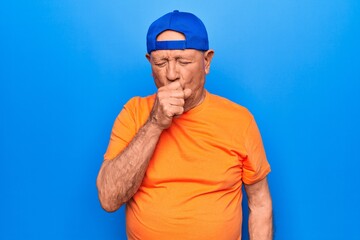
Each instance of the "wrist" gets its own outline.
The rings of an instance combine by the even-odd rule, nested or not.
[[[154,112],[152,112],[149,117],[147,121],[148,124],[162,132],[164,130],[170,127],[172,120],[173,119],[168,119],[165,117],[159,116]]]
[[[145,124],[150,131],[155,133],[156,135],[156,133],[161,134],[164,129],[167,129],[161,125],[156,117],[157,116],[151,115]]]

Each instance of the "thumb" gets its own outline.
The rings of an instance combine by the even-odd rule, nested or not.
[[[186,99],[191,95],[192,91],[191,89],[187,88],[188,89],[184,89],[184,99]]]

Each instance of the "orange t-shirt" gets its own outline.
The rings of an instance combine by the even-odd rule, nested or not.
[[[270,171],[270,167],[267,161],[260,134],[254,119],[247,109],[224,98],[206,92],[206,96],[203,102],[195,108],[174,119],[171,126],[162,133],[139,190],[127,204],[126,209],[127,234],[129,239],[161,240],[176,239],[218,239],[236,240],[241,238],[242,210],[241,206],[242,196],[242,183],[251,184],[263,179]],[[124,149],[148,118],[153,105],[155,95],[144,98],[135,97],[128,102],[117,118],[114,124],[109,145],[104,160],[111,160]]]

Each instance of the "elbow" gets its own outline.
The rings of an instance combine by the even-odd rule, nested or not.
[[[122,205],[123,204],[117,205],[112,203],[108,201],[102,201],[100,200],[101,207],[107,212],[111,213],[117,211]]]
[[[107,212],[113,212],[117,211],[120,207],[128,201],[128,200],[124,194],[121,192],[122,186],[116,186],[113,184],[109,184],[106,178],[104,177],[103,168],[101,168],[101,169],[98,176],[96,180],[96,185],[98,192],[98,197],[102,208]]]
[[[101,207],[107,212],[114,212],[118,210],[125,202],[118,199],[118,197],[117,197],[112,194],[104,194],[100,189],[98,195]]]
[[[121,199],[112,191],[107,190],[103,188],[101,183],[98,180],[97,182],[98,196],[100,203],[101,207],[107,212],[115,212],[126,202]]]

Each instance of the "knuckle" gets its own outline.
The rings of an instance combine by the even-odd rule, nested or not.
[[[162,99],[164,96],[164,90],[160,90],[159,88],[157,95],[157,96],[158,99]]]

